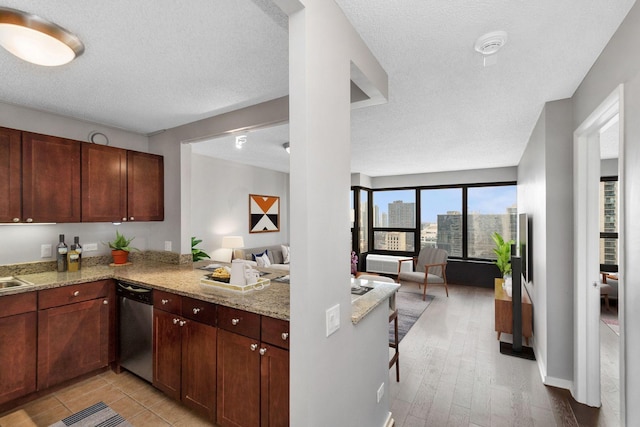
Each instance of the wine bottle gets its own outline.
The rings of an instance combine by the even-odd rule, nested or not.
[[[67,271],[67,258],[68,248],[64,241],[64,234],[59,234],[59,243],[57,246],[57,252],[56,256],[57,262],[57,272],[63,272]]]
[[[80,258],[75,244],[72,244],[70,249],[67,254],[67,260],[68,270],[70,272],[76,272],[79,270]]]
[[[75,235],[74,240],[75,249],[78,255],[78,270],[80,270],[82,266],[82,247],[79,242],[79,237]]]

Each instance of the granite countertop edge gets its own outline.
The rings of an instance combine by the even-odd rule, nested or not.
[[[373,282],[374,288],[370,291],[352,301],[352,313],[351,320],[354,325],[358,323],[374,309],[382,303],[386,301],[399,289],[400,285],[391,283],[381,282]],[[370,282],[367,286],[371,286]]]
[[[151,288],[222,305],[283,320],[289,320],[290,315],[289,298],[289,284],[272,281],[266,289],[242,294],[231,291],[221,290],[210,290],[204,291],[200,286],[200,279],[207,273],[193,265],[180,265],[146,261],[122,267],[116,267],[101,265],[86,267],[77,272],[65,272],[49,271],[40,273],[16,274],[16,277],[32,284],[31,285],[3,291],[0,296],[14,295],[27,292],[44,290],[108,279],[121,280],[133,284],[147,286]]]

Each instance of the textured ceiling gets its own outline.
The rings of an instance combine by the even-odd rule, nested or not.
[[[336,0],[389,75],[389,103],[352,111],[352,171],[375,176],[508,166],[517,165],[544,102],[571,96],[632,5],[634,0],[498,1],[461,2],[424,0]],[[1,79],[0,101],[52,112],[146,134],[166,129],[288,94],[288,59],[286,17],[268,0],[177,0],[88,2],[4,0],[2,6],[25,10],[53,21],[79,35],[87,49],[78,60],[59,68],[41,68],[21,61],[0,48]],[[287,139],[286,126],[252,133],[241,155],[231,150],[227,155],[251,164],[287,171],[288,165],[281,146]],[[473,45],[479,36],[498,29],[508,32],[508,43],[499,53],[497,65],[485,68]],[[264,149],[253,153],[249,142],[258,147],[262,135],[275,152],[266,156]],[[220,140],[194,149],[197,153],[209,146],[223,157]]]

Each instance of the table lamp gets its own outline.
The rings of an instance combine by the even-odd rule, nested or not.
[[[224,236],[222,239],[222,248],[227,248],[232,250],[232,255],[231,259],[233,260],[235,257],[235,251],[236,249],[244,247],[243,236]]]

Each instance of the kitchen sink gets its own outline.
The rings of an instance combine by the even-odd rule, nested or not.
[[[18,287],[22,287],[32,285],[32,284],[28,282],[12,276],[8,277],[4,277],[0,278],[0,292],[3,290],[14,289]]]

